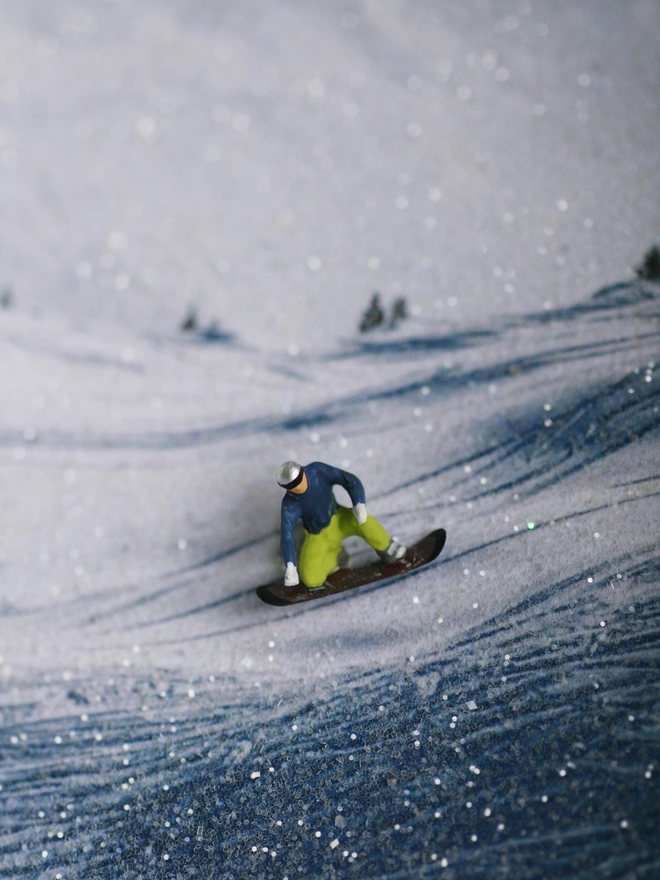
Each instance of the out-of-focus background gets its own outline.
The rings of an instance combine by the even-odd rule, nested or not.
[[[17,308],[46,312],[79,326],[99,324],[160,336],[172,334],[191,303],[205,321],[216,320],[250,344],[281,350],[292,344],[312,353],[355,331],[357,312],[373,287],[389,296],[404,291],[423,319],[468,320],[474,316],[570,303],[631,270],[658,224],[657,2],[404,2],[343,4],[163,2],[45,2],[2,3],[1,68],[2,197],[0,279],[15,290]]]
[[[0,2],[0,741],[0,875],[31,878],[248,877],[651,877],[657,864],[658,456],[658,323],[660,215],[660,5],[652,0],[298,3],[96,0]],[[265,607],[254,595],[256,585],[282,576],[276,468],[286,458],[326,461],[359,474],[372,512],[405,543],[441,525],[449,537],[439,562],[407,578],[288,611]],[[353,540],[353,565],[370,556]]]

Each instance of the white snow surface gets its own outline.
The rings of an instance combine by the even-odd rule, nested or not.
[[[12,301],[0,313],[0,602],[0,669],[7,683],[48,675],[175,674],[191,680],[229,674],[246,687],[302,683],[355,669],[411,664],[553,579],[600,564],[657,541],[658,504],[643,481],[657,469],[657,443],[646,437],[533,494],[491,494],[465,461],[499,439],[497,424],[517,416],[551,420],[575,392],[637,376],[658,356],[651,306],[618,313],[612,321],[524,322],[521,317],[574,306],[604,285],[630,277],[645,250],[660,238],[659,180],[660,6],[657,2],[462,2],[244,3],[0,0],[0,284]],[[289,611],[261,605],[251,588],[280,574],[278,465],[286,458],[327,461],[357,473],[365,484],[370,512],[406,543],[441,525],[450,535],[440,565],[379,590]],[[374,289],[386,305],[403,294],[413,314],[398,330],[359,336],[356,325]],[[191,305],[204,328],[216,321],[233,339],[213,342],[178,329]],[[465,376],[510,361],[513,366],[496,380],[443,387],[437,375]],[[589,357],[554,357],[535,372],[517,369],[513,361],[573,347]],[[385,350],[389,342],[451,338],[444,348]],[[357,346],[371,339],[383,351],[364,355]]]

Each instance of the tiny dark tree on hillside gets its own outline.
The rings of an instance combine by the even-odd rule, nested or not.
[[[638,276],[645,280],[656,281],[660,280],[660,247],[654,244],[646,253],[641,264],[635,270]]]
[[[385,316],[382,308],[380,304],[380,293],[374,292],[371,299],[370,304],[366,311],[363,313],[359,327],[360,332],[366,332],[375,328],[383,323]]]
[[[191,306],[188,311],[185,317],[180,326],[181,331],[185,332],[189,332],[193,331],[197,329],[197,314],[195,308]]]
[[[407,305],[405,297],[397,297],[394,301],[392,305],[390,321],[389,327],[393,329],[402,321],[408,317]]]

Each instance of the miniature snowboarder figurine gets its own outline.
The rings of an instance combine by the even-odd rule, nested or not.
[[[293,587],[299,584],[300,579],[309,590],[322,589],[327,577],[336,567],[343,540],[354,535],[361,536],[387,563],[403,559],[407,548],[390,538],[383,526],[368,514],[364,489],[359,479],[352,474],[321,462],[313,462],[304,467],[294,461],[287,461],[279,468],[277,479],[279,485],[287,491],[282,502],[281,533],[281,547],[286,567],[284,585]],[[306,533],[299,560],[299,576],[293,537],[294,525],[301,517]],[[344,486],[353,504],[352,509],[337,504],[332,489],[334,485]]]

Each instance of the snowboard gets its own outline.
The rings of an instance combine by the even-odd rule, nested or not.
[[[414,545],[408,548],[404,558],[395,562],[387,563],[381,560],[354,569],[348,568],[339,569],[329,575],[325,584],[321,589],[310,590],[302,584],[294,586],[284,586],[281,581],[260,586],[256,591],[259,598],[265,603],[276,606],[286,606],[314,600],[344,592],[361,586],[402,576],[429,563],[438,557],[444,546],[446,539],[445,529],[437,529],[427,535]]]

